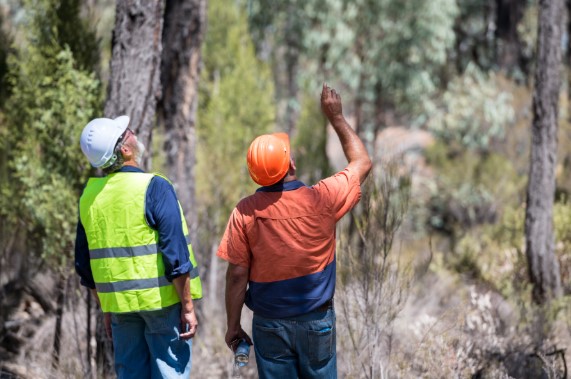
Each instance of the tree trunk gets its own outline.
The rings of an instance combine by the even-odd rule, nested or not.
[[[86,365],[87,369],[86,372],[86,377],[90,378],[94,377],[92,369],[93,370],[91,362],[92,354],[91,340],[92,336],[92,307],[93,309],[92,302],[93,304],[91,290],[87,290],[86,293],[87,294],[86,301],[86,339],[87,343],[86,356],[87,357],[86,361]]]
[[[108,337],[105,330],[103,314],[99,308],[96,314],[96,357],[97,377],[106,378],[112,378],[115,372],[114,369],[113,348],[112,339]]]
[[[57,370],[59,368],[60,356],[61,345],[62,323],[64,309],[65,303],[65,298],[67,279],[63,274],[59,274],[58,292],[57,299],[56,318],[54,336],[52,358],[52,367]]]
[[[105,116],[113,118],[125,114],[131,118],[130,127],[136,132],[139,139],[149,149],[143,161],[143,167],[150,167],[152,128],[154,122],[157,100],[160,96],[160,58],[162,50],[162,43],[161,39],[163,23],[164,2],[160,0],[144,1],[125,0],[117,2],[115,21],[115,26],[113,31],[112,54],[107,102],[105,108]]]
[[[530,169],[528,183],[525,227],[526,241],[526,251],[530,279],[533,286],[533,298],[536,303],[542,304],[554,297],[560,296],[562,291],[559,267],[554,251],[553,214],[553,206],[555,190],[555,171],[557,155],[558,107],[560,81],[562,10],[562,0],[540,0],[536,69],[533,102],[533,118]]]
[[[192,242],[197,242],[197,215],[195,203],[195,184],[194,175],[196,143],[196,117],[198,102],[198,87],[201,65],[201,49],[206,23],[206,0],[167,0],[166,5],[163,38],[163,45],[161,81],[163,89],[163,95],[161,105],[166,131],[164,149],[166,156],[168,171],[167,175],[174,185],[186,217]]]

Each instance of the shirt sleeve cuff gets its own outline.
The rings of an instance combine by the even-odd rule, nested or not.
[[[190,261],[184,264],[183,264],[175,269],[173,269],[171,273],[166,273],[165,275],[167,279],[168,280],[172,282],[172,280],[180,276],[187,274],[192,270],[193,266],[191,262]]]

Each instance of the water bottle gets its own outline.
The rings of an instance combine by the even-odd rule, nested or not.
[[[234,353],[233,376],[235,378],[241,378],[240,368],[247,365],[249,361],[249,354],[250,346],[245,339],[241,339],[238,344],[236,348]]]
[[[237,366],[242,367],[248,364],[249,360],[249,356],[250,346],[246,340],[245,339],[241,339],[238,344],[236,348],[234,357],[235,363]]]

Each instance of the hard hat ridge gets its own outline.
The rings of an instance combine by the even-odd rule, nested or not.
[[[250,175],[257,184],[264,186],[268,186],[276,183],[282,179],[287,173],[289,169],[290,159],[290,147],[289,138],[286,133],[273,133],[259,136],[252,142],[248,150],[247,157],[247,164]]]
[[[83,152],[93,167],[100,168],[106,167],[114,163],[117,157],[114,153],[116,144],[120,136],[124,133],[128,126],[130,120],[128,116],[121,116],[114,119],[104,118],[96,118],[89,122],[83,129],[80,139],[80,145]]]

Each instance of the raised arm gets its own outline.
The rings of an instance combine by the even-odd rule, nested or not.
[[[364,145],[356,133],[349,125],[343,115],[342,110],[342,105],[341,96],[333,89],[327,86],[324,82],[321,97],[321,106],[323,112],[330,122],[339,138],[345,155],[348,161],[348,167],[354,170],[359,174],[360,183],[363,183],[370,171],[372,166],[371,160]]]

